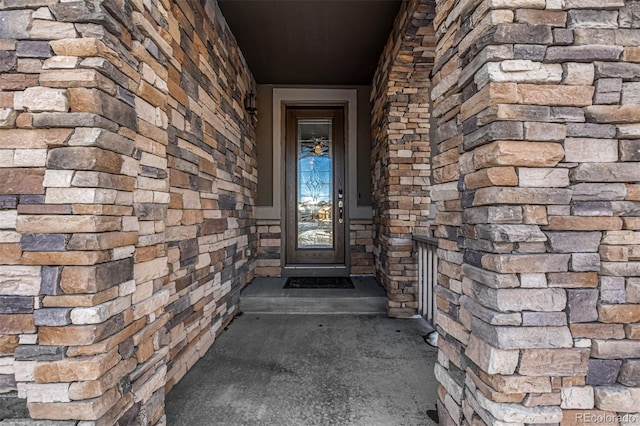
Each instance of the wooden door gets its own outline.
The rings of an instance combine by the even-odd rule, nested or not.
[[[285,255],[287,265],[304,264],[345,264],[345,234],[346,212],[344,141],[344,108],[308,108],[296,107],[286,109],[285,156],[285,178],[286,182],[285,209],[286,222]]]

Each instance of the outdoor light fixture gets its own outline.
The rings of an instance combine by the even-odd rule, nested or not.
[[[246,96],[245,98],[244,105],[246,111],[252,116],[254,116],[257,112],[257,101],[255,93],[251,92],[249,92]]]

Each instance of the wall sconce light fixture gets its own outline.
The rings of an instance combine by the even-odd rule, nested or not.
[[[245,110],[252,116],[255,116],[257,112],[257,101],[256,94],[252,92],[250,92],[246,95],[244,103]]]

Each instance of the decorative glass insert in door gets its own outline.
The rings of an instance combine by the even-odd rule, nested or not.
[[[332,133],[332,119],[304,119],[298,120],[297,139],[297,238],[298,249],[314,249],[333,248],[334,243],[333,210],[333,158],[331,137]]]

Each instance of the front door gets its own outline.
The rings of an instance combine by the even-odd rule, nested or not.
[[[310,108],[296,107],[286,109],[285,158],[286,193],[285,197],[286,223],[286,239],[285,256],[287,266],[323,264],[324,266],[333,265],[345,267],[345,230],[346,208],[344,157],[344,108]]]

